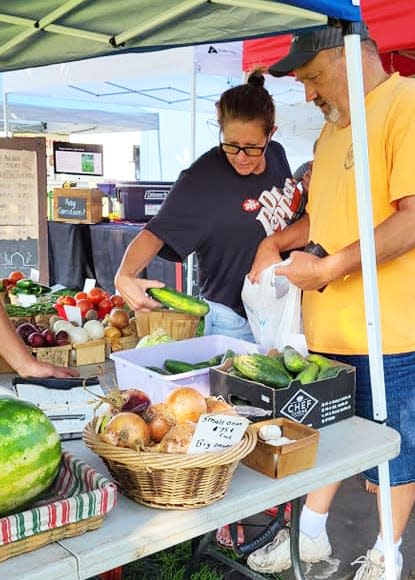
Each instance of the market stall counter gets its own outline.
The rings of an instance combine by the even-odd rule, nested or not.
[[[86,579],[193,538],[197,538],[221,526],[250,516],[278,504],[301,497],[313,489],[353,475],[396,456],[399,452],[400,438],[397,432],[387,427],[357,417],[353,417],[321,429],[316,465],[312,468],[281,479],[274,480],[242,464],[238,467],[228,492],[222,500],[201,509],[179,511],[147,508],[119,494],[119,505],[106,517],[102,526],[98,529],[76,537],[61,540],[37,550],[12,558],[0,564],[0,578],[18,578],[22,580],[54,580],[58,579],[77,580]],[[109,474],[100,458],[89,450],[81,440],[64,442],[64,448],[104,475]],[[89,376],[97,367],[91,366],[82,368],[82,374]],[[10,386],[10,375],[2,375],[2,385]],[[106,370],[110,372],[112,363],[105,363]]]
[[[49,285],[60,284],[70,288],[82,288],[85,278],[95,278],[98,286],[110,292],[114,292],[114,277],[127,246],[144,227],[145,223],[129,223],[119,222],[88,224],[77,224],[61,222],[48,221],[49,271]],[[157,279],[176,289],[178,282],[177,275],[181,281],[181,266],[158,257],[154,257],[143,274],[150,279]]]

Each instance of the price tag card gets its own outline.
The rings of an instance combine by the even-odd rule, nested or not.
[[[30,279],[34,282],[39,282],[40,274],[39,270],[35,268],[31,268],[30,271]]]
[[[31,295],[19,294],[18,297],[18,304],[24,307],[29,307],[37,303],[37,299],[36,295]]]
[[[61,290],[67,288],[64,285],[60,284],[56,284],[50,287],[52,292],[57,292],[55,291]]]
[[[217,414],[206,414],[201,416],[198,422],[191,442],[189,447],[188,454],[194,454],[213,451],[219,451],[232,446],[240,442],[250,422],[249,420],[243,417]]]
[[[79,327],[82,327],[82,319],[81,312],[80,308],[76,306],[64,305],[64,310],[68,321],[77,323]]]
[[[83,291],[87,293],[88,292],[96,286],[96,279],[86,278],[84,284]]]

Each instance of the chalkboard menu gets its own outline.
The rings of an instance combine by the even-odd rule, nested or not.
[[[41,281],[48,282],[47,229],[46,207],[47,203],[46,182],[46,147],[44,138],[0,138],[0,278],[7,277],[12,270],[19,270],[29,277],[31,268],[39,269]]]
[[[53,200],[53,221],[62,221],[72,223],[99,223],[102,219],[102,192],[96,188],[92,189],[82,188],[55,188]]]

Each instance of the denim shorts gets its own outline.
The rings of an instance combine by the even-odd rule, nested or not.
[[[206,300],[210,307],[209,313],[205,317],[205,334],[210,335],[215,334],[227,336],[252,342],[255,342],[251,329],[247,320],[233,311],[232,309],[222,304]]]
[[[415,352],[383,356],[387,413],[386,424],[400,433],[401,437],[401,449],[398,457],[390,461],[390,481],[392,486],[415,482]],[[327,356],[356,367],[356,415],[373,420],[373,413],[368,356],[364,355],[348,356],[327,354]],[[365,476],[369,481],[378,484],[378,468],[374,467],[365,472]]]

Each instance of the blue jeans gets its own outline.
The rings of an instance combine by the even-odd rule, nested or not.
[[[210,311],[205,317],[205,334],[210,335],[214,334],[227,336],[251,342],[255,342],[248,321],[243,317],[234,312],[232,309],[222,304],[206,300],[210,307]]]
[[[398,457],[390,461],[390,480],[392,486],[415,482],[415,352],[383,356],[387,413],[386,424],[399,432],[401,436],[401,451]],[[356,415],[373,420],[373,413],[368,356],[364,355],[349,356],[326,354],[329,357],[356,367]],[[366,471],[365,475],[369,481],[379,484],[378,471],[376,466]]]

